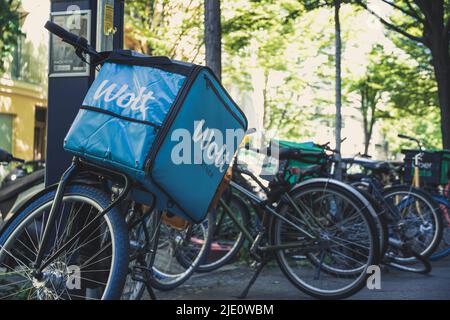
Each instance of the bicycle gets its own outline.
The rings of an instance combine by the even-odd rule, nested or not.
[[[61,177],[59,184],[51,186],[40,192],[18,210],[17,214],[9,220],[2,230],[0,236],[0,298],[27,299],[120,299],[129,271],[136,282],[143,282],[153,298],[154,294],[150,285],[170,277],[170,282],[163,285],[175,285],[175,281],[185,281],[195,269],[196,264],[200,262],[208,243],[205,241],[198,246],[196,252],[197,256],[189,256],[192,265],[187,272],[179,273],[172,277],[166,273],[160,278],[155,279],[164,272],[160,266],[154,266],[162,224],[171,225],[163,221],[163,212],[155,211],[156,197],[155,193],[139,181],[125,173],[75,155],[71,164]],[[88,44],[87,40],[70,33],[50,21],[44,27],[74,47],[78,56],[86,63],[85,55],[89,55],[94,65],[100,64],[110,53],[98,53]],[[152,61],[167,65],[171,60],[151,56]],[[150,236],[147,223],[152,215],[155,222]],[[184,230],[187,234],[192,230],[195,223],[189,223]],[[193,239],[188,235],[182,239],[185,244]],[[135,297],[139,296],[141,288],[131,292]],[[143,205],[151,209],[143,210]],[[142,238],[142,234],[145,241],[138,243]],[[124,59],[119,52],[119,59]]]
[[[404,165],[404,173],[405,177],[409,169],[413,167],[413,176],[409,179],[414,186],[418,188],[422,188],[429,193],[439,206],[443,225],[442,238],[430,258],[430,260],[437,260],[445,257],[450,254],[450,196],[448,191],[450,186],[449,181],[449,177],[450,171],[443,172],[445,168],[433,162],[433,159],[429,159],[435,155],[427,153],[427,165],[431,164],[431,168],[424,167],[419,163],[411,161],[411,165]],[[402,138],[415,142],[418,148],[416,154],[421,160],[427,151],[423,149],[421,141],[415,138],[403,135],[398,135]],[[431,171],[431,175],[425,177],[421,177],[421,173],[422,169],[426,173]],[[441,172],[432,171],[436,165],[440,170]],[[413,152],[408,150],[404,152]]]
[[[409,219],[404,213],[408,212],[414,216],[415,208],[420,205],[422,212],[432,212],[430,224],[435,225],[435,222],[438,217],[435,204],[429,196],[417,189],[406,188],[403,186],[396,186],[383,189],[375,179],[370,177],[358,179],[351,184],[358,188],[367,197],[372,197],[378,204],[380,215],[385,226],[387,239],[385,241],[386,246],[383,248],[382,261],[386,265],[394,267],[400,270],[421,273],[428,273],[432,270],[427,258],[433,250],[436,241],[433,241],[439,234],[434,227],[431,229],[432,233],[432,241],[426,243],[424,247],[419,247],[418,242],[417,233],[407,235],[409,230],[418,222],[416,218]],[[420,261],[421,267],[414,267],[409,264],[415,261]]]
[[[379,246],[375,223],[372,216],[373,209],[365,198],[353,188],[333,179],[318,178],[309,180],[294,186],[287,182],[282,175],[277,175],[267,188],[252,172],[245,168],[235,159],[233,166],[234,174],[246,175],[262,189],[267,199],[261,198],[251,191],[233,181],[230,182],[230,188],[237,191],[259,211],[261,222],[256,228],[256,235],[245,225],[225,201],[226,196],[220,199],[219,207],[234,223],[250,244],[249,254],[259,265],[240,297],[245,297],[264,266],[274,257],[286,277],[301,291],[318,298],[343,298],[352,295],[365,285],[367,267],[378,263]],[[281,149],[279,153],[280,160],[289,159],[302,159],[309,154],[292,149]],[[272,149],[267,148],[268,156]]]
[[[289,159],[279,161],[279,167],[281,168],[280,173],[284,178],[283,179],[293,185],[308,178],[315,177],[332,177],[329,173],[329,168],[333,163],[333,157],[334,151],[326,144],[321,146],[308,143],[299,145],[307,151],[301,150],[301,161]],[[234,260],[244,244],[245,238],[243,233],[219,204],[215,211],[216,221],[214,227],[212,244],[217,244],[215,248],[210,248],[210,252],[218,247],[223,249],[220,256],[215,255],[207,256],[205,262],[197,268],[197,272],[208,272],[217,269]],[[230,188],[224,195],[223,199],[234,213],[236,218],[245,226],[251,229],[252,233],[256,233],[255,229],[260,226],[263,215],[260,208],[245,200],[245,195],[235,189]],[[376,223],[380,244],[380,256],[383,256],[387,246],[387,224],[380,220],[383,216],[379,207],[378,203],[363,191],[361,191],[372,207],[371,213]],[[257,193],[259,191],[247,181],[244,177],[239,174],[238,170],[234,170],[232,180],[240,186]],[[294,148],[300,144],[288,142],[277,142],[278,148]],[[303,163],[303,168],[293,168],[291,162],[296,164]],[[248,152],[249,148],[243,148],[244,152]],[[331,152],[331,155],[327,155],[325,151]]]
[[[427,273],[431,271],[431,266],[427,259],[434,251],[440,240],[442,226],[437,204],[429,194],[412,186],[398,184],[385,188],[380,181],[383,176],[392,174],[393,169],[388,163],[380,161],[368,164],[367,161],[359,161],[354,158],[348,158],[343,160],[347,165],[345,177],[353,185],[373,196],[381,205],[384,209],[384,216],[389,228],[389,245],[384,263],[402,270],[421,273]],[[354,163],[361,165],[366,172],[362,174],[349,174],[349,170]],[[420,261],[424,267],[405,266],[415,261]],[[419,155],[413,159],[417,163],[421,160]]]
[[[15,157],[5,150],[0,149],[0,162],[2,166],[11,166],[12,163],[15,163],[8,173],[2,179],[0,189],[0,219],[2,222],[8,220],[15,212],[18,208],[35,194],[44,188],[44,162],[39,160],[31,161],[27,161]]]

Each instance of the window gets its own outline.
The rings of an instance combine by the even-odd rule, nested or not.
[[[34,141],[34,160],[42,160],[45,158],[46,138],[46,123],[47,109],[42,107],[35,107],[35,118]]]
[[[0,148],[1,148],[11,153],[12,153],[12,148],[13,122],[14,116],[10,114],[6,114],[0,113]]]

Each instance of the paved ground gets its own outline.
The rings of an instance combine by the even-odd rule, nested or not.
[[[414,274],[391,269],[383,270],[381,278],[381,290],[372,290],[364,289],[351,299],[441,299],[450,300],[450,257],[445,260],[433,263],[433,269],[430,275]],[[252,269],[244,266],[228,266],[224,269],[207,274],[194,275],[187,283],[170,292],[156,292],[158,299],[177,299],[198,300],[221,299],[235,299],[248,281],[252,274]],[[277,267],[267,267],[262,273],[250,291],[248,299],[268,300],[266,299],[312,299],[299,291],[288,282]]]

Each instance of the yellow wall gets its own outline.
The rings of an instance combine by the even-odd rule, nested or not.
[[[46,92],[39,86],[19,81],[15,81],[4,78],[0,80],[0,113],[14,114],[13,127],[13,154],[17,157],[29,160],[33,159],[34,134],[35,122],[35,106],[47,107]]]

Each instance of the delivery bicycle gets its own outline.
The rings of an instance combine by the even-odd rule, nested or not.
[[[128,272],[129,260],[136,248],[130,240],[129,228],[138,224],[155,210],[149,210],[137,219],[122,207],[132,202],[182,217],[190,223],[199,223],[204,221],[218,194],[229,163],[227,159],[234,154],[234,146],[241,142],[238,134],[218,148],[219,140],[210,136],[247,130],[247,119],[208,68],[192,64],[174,61],[164,57],[148,57],[124,50],[98,53],[88,44],[87,40],[69,32],[55,23],[47,22],[45,27],[52,33],[74,47],[78,56],[85,62],[101,66],[68,133],[63,147],[74,155],[72,163],[62,176],[58,184],[47,188],[25,203],[2,229],[0,236],[0,299],[120,299]],[[186,160],[180,154],[174,155],[172,151],[181,144],[171,138],[190,135],[186,142],[200,148],[201,161],[179,163],[179,158]],[[158,242],[154,241],[150,252],[154,255]],[[155,228],[156,238],[160,228]]]

